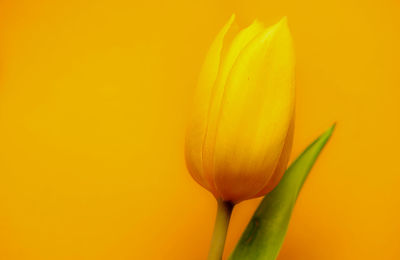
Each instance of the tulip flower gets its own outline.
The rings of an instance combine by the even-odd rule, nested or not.
[[[294,84],[294,54],[290,32],[285,18],[270,27],[265,27],[261,22],[256,21],[246,28],[238,31],[234,23],[234,14],[216,37],[207,54],[201,71],[195,96],[193,111],[186,135],[185,154],[188,170],[195,180],[215,196],[219,204],[216,223],[210,255],[210,259],[219,259],[212,256],[221,254],[221,242],[223,247],[228,222],[233,205],[241,201],[265,195],[278,184],[286,168],[292,144],[295,89]]]
[[[294,53],[290,34],[285,17],[275,25],[267,28],[257,20],[242,31],[235,32],[233,15],[214,40],[207,55],[199,78],[193,111],[187,132],[185,148],[186,162],[190,173],[197,182],[212,193],[217,199],[234,203],[264,195],[272,190],[278,183],[286,169],[291,147],[293,132],[293,117],[295,92],[294,83]]]
[[[214,40],[205,59],[199,78],[193,111],[186,135],[185,150],[186,163],[190,173],[197,182],[212,193],[218,201],[217,217],[210,251],[209,259],[221,259],[228,225],[233,205],[241,201],[265,195],[277,185],[285,171],[291,149],[293,133],[293,118],[295,90],[294,85],[294,53],[289,29],[285,18],[270,27],[266,27],[258,20],[239,32],[233,24],[235,19],[233,15]]]

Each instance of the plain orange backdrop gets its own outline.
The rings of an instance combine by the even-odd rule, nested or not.
[[[172,0],[168,1],[80,0],[59,1],[43,0],[0,0],[0,260],[49,260],[206,259],[216,208],[215,198],[192,180],[185,168],[183,157],[183,142],[186,120],[198,73],[207,49],[213,38],[232,13],[236,13],[240,26],[246,26],[256,17],[270,25],[286,15],[295,41],[297,64],[297,104],[294,158],[315,138],[335,121],[339,123],[333,137],[316,164],[299,197],[279,260],[342,260],[369,259],[400,260],[400,173],[399,158],[400,136],[400,4],[399,0],[275,1],[260,0],[222,1],[207,0],[199,1]],[[233,214],[225,256],[231,251],[259,200],[240,203]]]

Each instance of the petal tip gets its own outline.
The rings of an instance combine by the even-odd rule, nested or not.
[[[288,20],[287,16],[285,16],[276,24],[276,28],[279,29],[288,29],[289,25],[288,27]]]
[[[229,19],[229,23],[233,23],[236,17],[236,14],[234,13],[233,12]]]

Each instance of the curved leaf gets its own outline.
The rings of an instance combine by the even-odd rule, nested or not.
[[[292,164],[287,170],[279,184],[274,190],[264,197],[245,230],[229,260],[242,260],[246,259],[257,260],[275,260],[278,255],[286,234],[292,211],[299,193],[308,174],[326,143],[329,139],[334,129],[335,125],[333,125],[310,145],[306,149]]]

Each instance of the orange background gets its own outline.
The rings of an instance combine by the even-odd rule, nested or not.
[[[338,124],[335,134],[310,175],[296,206],[287,237],[280,255],[279,260],[309,260],[400,259],[400,168],[399,164],[400,130],[400,4],[399,0],[279,1],[244,0],[240,1],[186,1],[182,0],[160,1],[90,1],[0,0],[0,259],[11,260],[116,259],[206,259],[215,214],[216,204],[212,196],[193,181],[185,169],[183,158],[183,139],[187,113],[199,69],[209,44],[230,15],[235,12],[241,25],[246,25],[256,17],[269,25],[287,15],[295,42],[297,59],[297,111],[295,141],[293,157],[298,155],[314,138],[337,120]],[[258,202],[254,200],[241,203],[233,214],[226,252],[230,252]]]

